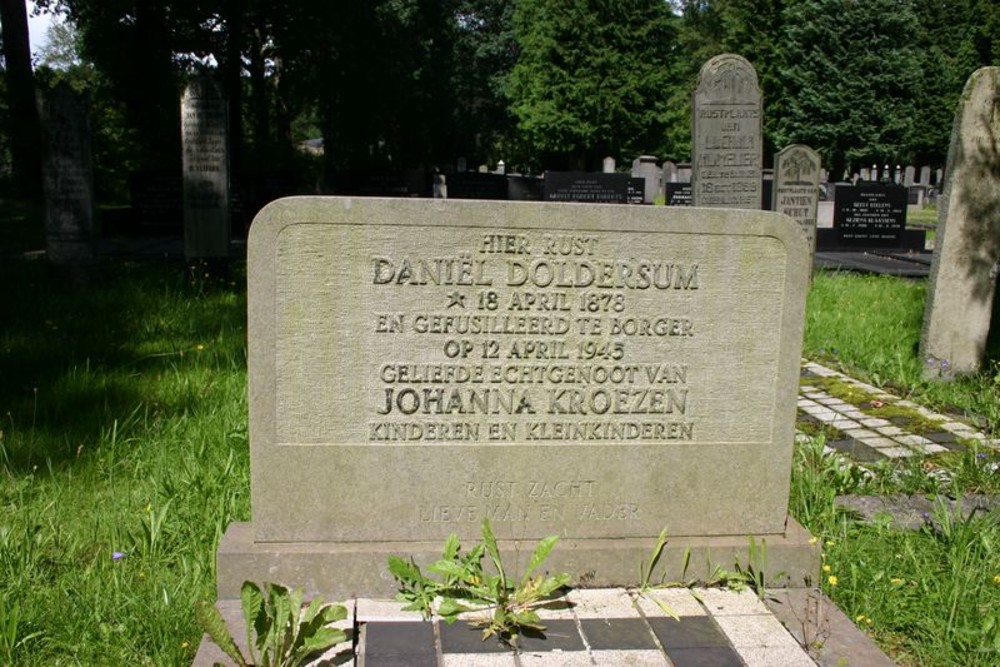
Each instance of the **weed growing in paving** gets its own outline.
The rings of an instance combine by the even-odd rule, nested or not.
[[[482,527],[483,541],[463,556],[456,534],[451,535],[446,542],[442,557],[427,569],[440,578],[436,579],[424,575],[414,561],[392,556],[389,560],[389,569],[400,585],[399,600],[410,603],[403,609],[420,611],[426,616],[435,613],[451,624],[462,614],[470,612],[487,612],[486,616],[473,618],[472,625],[483,628],[483,639],[494,636],[513,644],[524,630],[545,631],[536,609],[548,601],[549,597],[569,583],[570,575],[563,573],[553,576],[532,576],[549,555],[558,540],[558,536],[550,536],[540,541],[533,553],[525,572],[517,584],[510,580],[503,566],[497,542],[488,520],[484,520]],[[488,557],[496,575],[485,571],[482,563],[484,556]]]

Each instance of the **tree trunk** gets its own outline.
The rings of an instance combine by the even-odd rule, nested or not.
[[[16,187],[21,196],[38,201],[41,195],[41,162],[39,117],[35,97],[34,79],[31,62],[27,15],[25,0],[0,0],[0,21],[2,25],[3,52],[7,75],[7,94],[9,109],[9,125],[7,129],[11,142],[12,166]]]

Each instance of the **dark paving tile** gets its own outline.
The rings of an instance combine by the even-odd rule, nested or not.
[[[714,622],[709,617],[682,617],[680,621],[665,617],[647,619],[656,636],[665,648],[686,648],[725,647],[729,646],[727,639]]]
[[[421,656],[425,655],[436,656],[436,650],[433,625],[427,622],[370,622],[365,624],[365,653],[368,658],[387,656]]]
[[[510,648],[494,636],[483,640],[483,629],[471,626],[467,623],[460,621],[452,624],[439,623],[438,627],[441,643],[442,653],[491,653],[510,652]]]
[[[800,371],[800,378],[816,378],[821,376],[806,368],[802,367]]]
[[[945,445],[955,443],[957,444],[958,439],[956,435],[948,431],[936,431],[924,434],[922,435],[938,444]]]
[[[805,412],[800,411],[797,415],[797,421],[805,423],[818,423],[821,421],[812,415]]]
[[[516,643],[519,650],[525,652],[533,652],[557,650],[570,651],[585,651],[586,649],[575,622],[571,620],[550,620],[542,622],[546,629],[543,633],[527,632],[519,636]]]
[[[642,618],[632,619],[581,619],[581,625],[584,636],[592,649],[601,650],[658,649],[648,626]]]
[[[901,415],[897,415],[888,417],[887,420],[893,424],[902,428],[908,425],[912,421],[909,417]]]
[[[829,440],[825,443],[832,448],[849,456],[855,460],[861,462],[876,462],[887,458],[876,449],[869,447],[862,442],[852,438],[843,438],[839,439]]]
[[[668,648],[666,652],[674,667],[743,667],[744,663],[734,649],[727,647],[706,647],[702,648]]]

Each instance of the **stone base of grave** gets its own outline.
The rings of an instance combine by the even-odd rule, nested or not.
[[[443,542],[332,543],[320,542],[255,543],[251,523],[231,523],[220,543],[217,556],[217,590],[219,599],[238,598],[243,581],[272,582],[304,589],[307,597],[319,594],[330,600],[358,597],[392,598],[398,588],[386,565],[390,554],[413,559],[422,567],[440,558]],[[820,548],[801,525],[789,516],[784,534],[753,536],[757,555],[751,559],[750,536],[679,537],[670,539],[660,555],[651,583],[698,580],[709,582],[716,568],[732,572],[739,568],[762,572],[766,587],[805,587],[817,585],[820,566]],[[640,567],[649,561],[656,537],[642,538],[560,540],[543,565],[544,572],[571,572],[574,587],[618,587],[639,585]],[[516,576],[523,572],[536,542],[501,541],[500,546],[506,570]]]

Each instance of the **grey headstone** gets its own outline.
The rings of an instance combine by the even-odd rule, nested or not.
[[[1000,265],[1000,126],[1000,67],[986,67],[973,72],[966,85],[955,117],[947,165],[947,179],[938,205],[939,217],[935,250],[932,262],[921,343],[926,372],[933,377],[950,377],[956,374],[976,372],[980,369],[990,328],[993,299]]]
[[[915,184],[915,167],[911,165],[905,167],[903,183],[907,188]]]
[[[644,192],[643,202],[647,204],[652,204],[656,196],[660,190],[662,173],[657,163],[658,158],[655,156],[643,155],[638,157],[633,169],[632,176],[645,179]]]
[[[216,82],[207,77],[199,77],[189,83],[182,98],[181,116],[183,154],[183,188],[185,255],[187,259],[224,259],[229,257],[230,231],[228,141],[228,120],[227,105]]]
[[[69,265],[85,263],[93,259],[93,241],[96,234],[94,209],[93,174],[91,159],[90,130],[86,96],[76,93],[68,83],[62,82],[49,91],[38,91],[38,103],[43,139],[43,182],[47,260],[57,265]]]
[[[616,168],[616,163],[614,157],[606,157],[603,161],[602,167],[603,173],[614,173]]]
[[[861,168],[860,173],[860,178],[864,181],[868,181],[873,180],[871,177],[871,171],[867,168]]]
[[[921,167],[919,179],[919,184],[926,187],[930,185],[931,170],[930,167],[925,165],[926,166]]]
[[[671,161],[665,161],[662,166],[662,180],[664,184],[677,182],[678,168],[677,164]]]
[[[692,175],[692,167],[690,163],[679,163],[677,166],[677,171],[676,182],[690,183]]]
[[[387,595],[395,588],[386,570],[386,554],[414,555],[420,563],[439,556],[441,542],[454,531],[464,542],[477,539],[482,519],[489,518],[506,554],[522,568],[533,541],[553,533],[563,537],[546,566],[597,586],[635,581],[637,566],[664,527],[675,543],[728,560],[753,537],[767,540],[769,565],[802,585],[816,554],[787,516],[808,261],[804,236],[790,218],[768,212],[602,205],[414,199],[296,198],[273,202],[253,221],[248,244],[249,406],[252,526],[237,524],[228,531],[219,552],[219,593],[236,596],[243,579],[262,577],[331,594]],[[793,540],[806,558],[795,563],[775,555]]]
[[[693,99],[692,130],[692,155],[693,165],[692,184],[694,205],[702,207],[759,209],[761,205],[762,155],[762,97],[754,67],[745,59],[735,54],[722,54],[711,59],[702,66]]]
[[[810,249],[810,262],[815,253],[818,203],[819,199],[819,183],[821,159],[818,153],[809,147],[801,144],[793,144],[782,149],[774,158],[774,184],[772,192],[772,210],[787,215],[798,222],[807,237],[807,244]]]
[[[941,187],[943,184],[944,175],[944,171],[940,168],[935,170],[935,184]]]
[[[457,159],[456,170],[459,173],[463,173],[467,171],[467,159],[464,157],[460,157]]]

